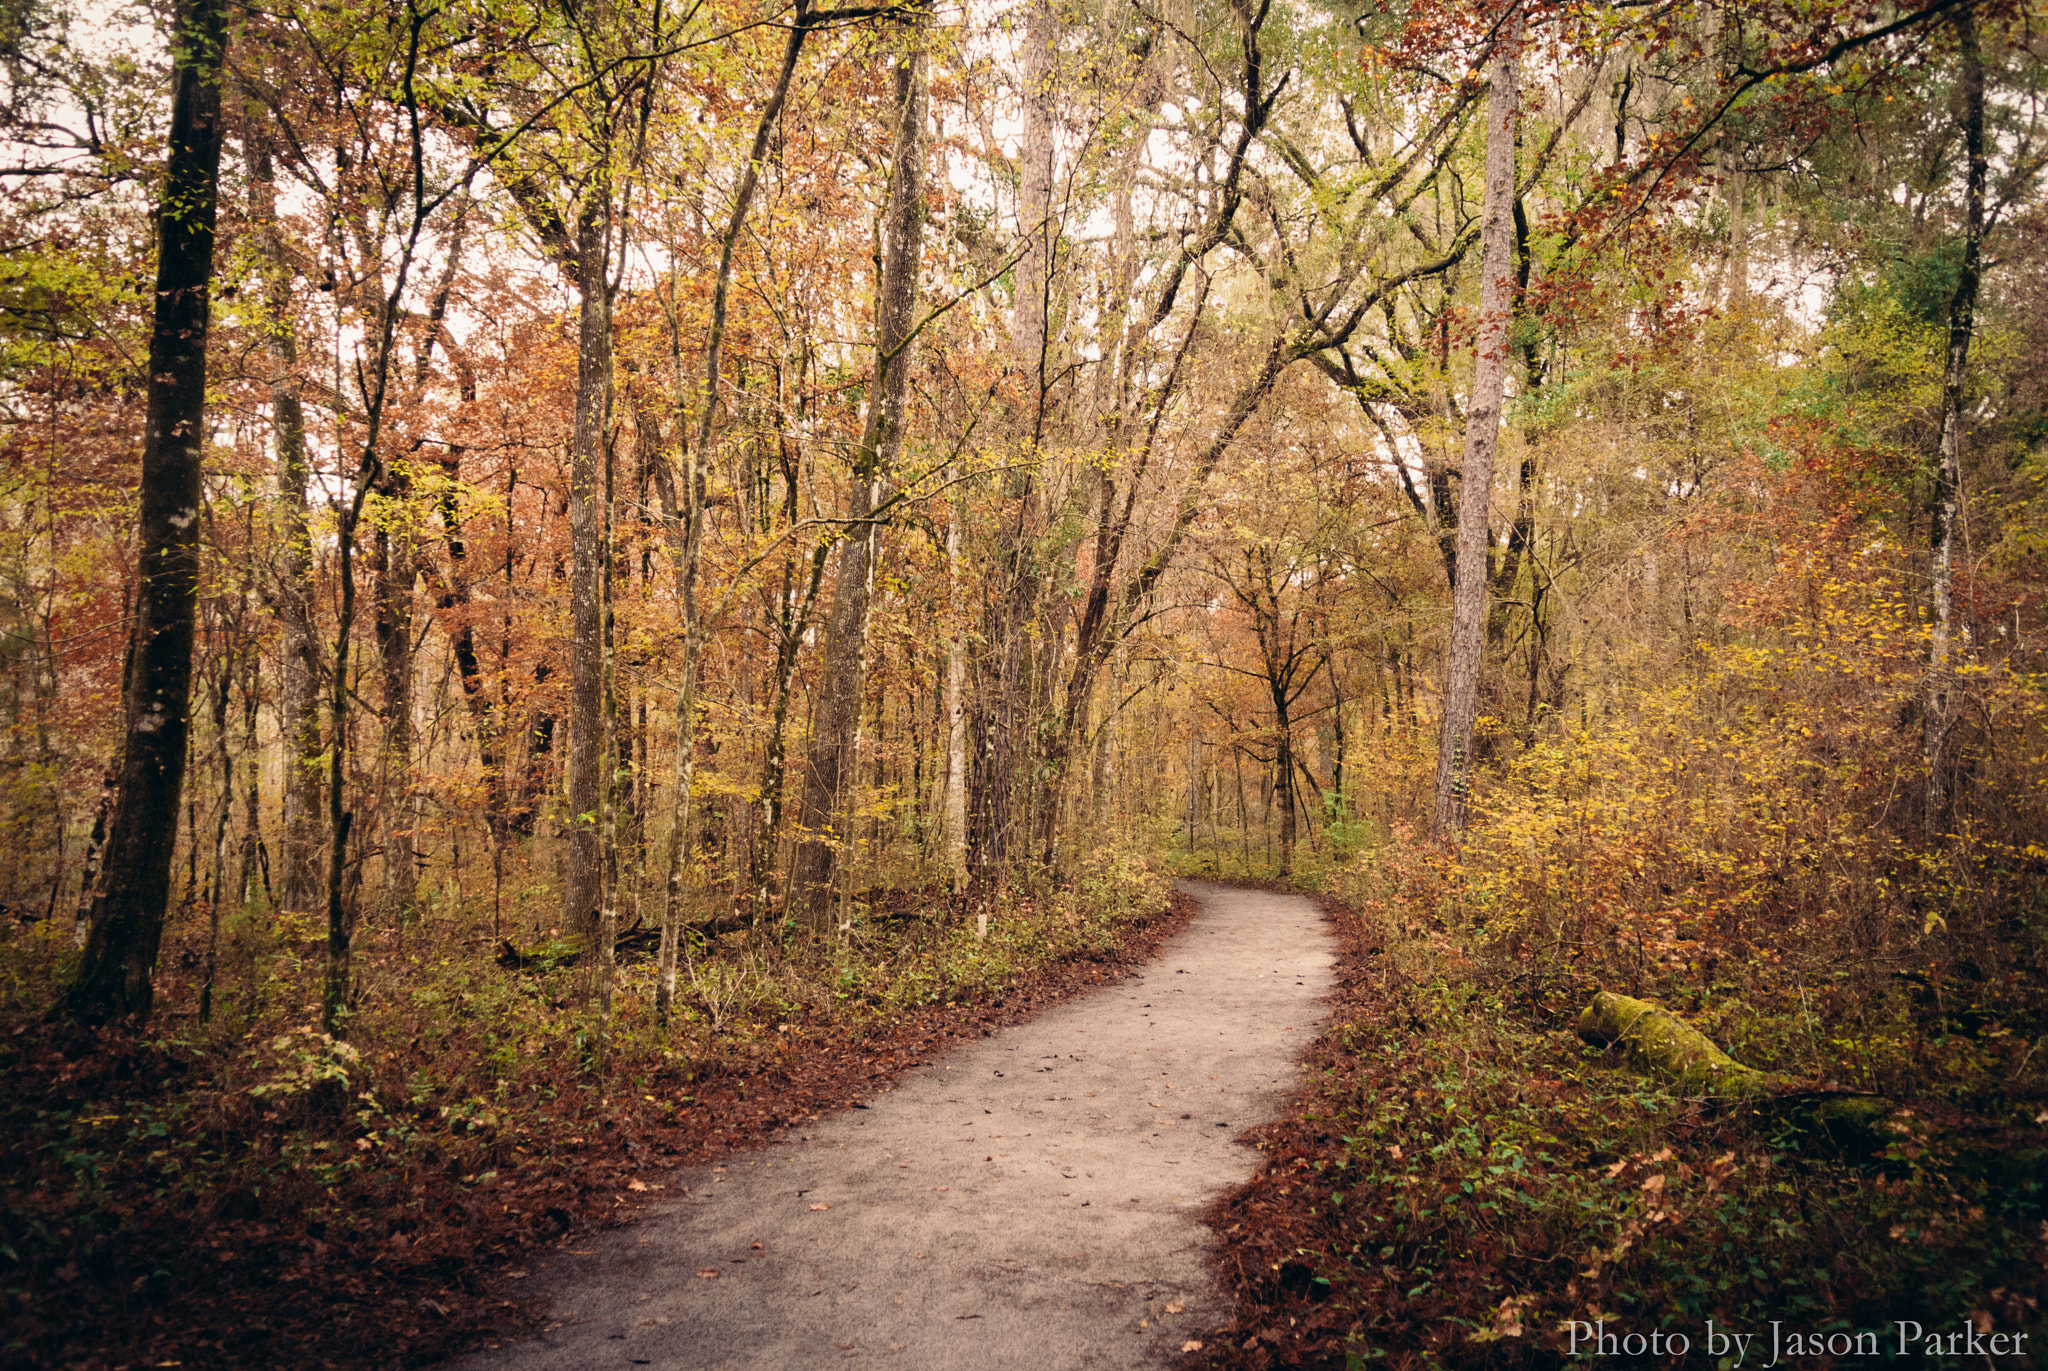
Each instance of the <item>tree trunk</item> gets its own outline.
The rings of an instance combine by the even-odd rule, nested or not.
[[[1282,691],[1275,691],[1277,730],[1272,777],[1274,797],[1280,808],[1280,854],[1278,869],[1283,877],[1290,872],[1293,852],[1298,836],[1294,778],[1295,756],[1286,702]]]
[[[1933,619],[1923,741],[1927,778],[1923,822],[1932,841],[1944,832],[1949,796],[1947,742],[1952,721],[1953,549],[1961,499],[1961,453],[1964,392],[1981,273],[1987,173],[1984,73],[1973,11],[1966,7],[1955,13],[1962,67],[1962,122],[1967,160],[1963,254],[1957,284],[1948,309],[1949,346],[1945,375],[1931,536],[1932,547],[1930,577]]]
[[[1480,318],[1475,343],[1475,368],[1466,418],[1455,564],[1466,573],[1455,577],[1452,620],[1441,721],[1433,829],[1438,839],[1454,839],[1465,823],[1485,631],[1487,545],[1494,459],[1504,393],[1512,310],[1514,153],[1519,116],[1516,54],[1520,21],[1512,18],[1504,25],[1490,69],[1482,248]]]
[[[158,209],[159,250],[139,494],[139,588],[130,644],[132,663],[124,703],[126,738],[101,887],[82,960],[67,993],[69,1013],[85,1022],[148,1018],[152,1000],[152,975],[162,932],[185,768],[200,539],[201,468],[205,439],[206,360],[221,130],[220,79],[226,36],[226,10],[220,0],[179,0],[175,21],[173,96],[165,185]]]
[[[571,449],[569,503],[571,550],[570,587],[568,805],[569,849],[563,891],[562,926],[586,946],[595,939],[602,892],[603,859],[600,823],[602,772],[607,749],[603,735],[603,631],[599,581],[607,519],[599,483],[599,466],[605,445],[611,387],[612,347],[608,192],[591,192],[577,226],[577,284],[580,298],[578,368]]]
[[[765,907],[770,890],[771,867],[778,853],[783,824],[787,779],[786,756],[789,716],[798,654],[809,627],[830,555],[830,540],[820,540],[804,566],[801,592],[789,583],[795,579],[794,568],[785,568],[785,599],[778,623],[778,649],[770,729],[764,756],[760,806],[760,831],[754,850],[754,865],[749,879],[758,909]]]
[[[683,659],[679,675],[675,716],[675,764],[657,964],[657,1014],[665,1019],[671,1011],[676,988],[683,882],[692,816],[697,678],[701,648],[701,625],[696,597],[703,529],[703,466],[699,445],[690,443],[685,473],[682,509],[676,508],[671,485],[661,482],[672,553],[683,637]],[[716,364],[716,343],[708,351],[713,368]]]
[[[947,643],[945,693],[947,752],[945,791],[942,809],[946,867],[955,890],[963,888],[966,877],[966,799],[967,763],[966,668],[967,649],[959,623],[961,591],[961,505],[957,501],[947,529],[947,551],[951,605],[956,623]]]
[[[1486,644],[1489,649],[1498,649],[1504,642],[1512,605],[1524,561],[1533,561],[1536,501],[1537,456],[1540,434],[1532,424],[1523,428],[1524,455],[1518,470],[1516,508],[1502,554],[1491,572],[1492,595],[1487,612]],[[1529,242],[1530,225],[1522,199],[1517,195],[1514,207],[1514,246],[1517,298],[1526,297],[1534,264]],[[1522,396],[1526,399],[1536,396],[1544,381],[1544,367],[1536,337],[1526,332],[1515,348],[1521,371]]]
[[[376,539],[376,602],[375,631],[379,650],[384,736],[381,762],[385,899],[394,928],[401,931],[413,905],[415,872],[413,758],[413,587],[415,560],[407,536],[379,528]],[[396,478],[387,483],[386,495],[397,500],[406,494],[404,481]]]
[[[1032,468],[1022,463],[1003,478],[1004,498],[1014,507],[1002,527],[996,593],[987,613],[986,668],[980,674],[970,730],[973,737],[966,860],[979,898],[986,899],[1018,840],[1031,841],[1029,793],[1023,782],[1033,748],[1031,736],[1033,668],[1030,627],[1037,613],[1041,577],[1036,555],[1038,488]],[[1056,231],[1051,221],[1054,172],[1054,42],[1057,26],[1049,0],[1032,0],[1023,37],[1021,97],[1024,108],[1017,217],[1020,246],[1013,276],[1009,366],[1028,388],[1030,413],[1019,416],[1020,442],[1026,457],[1036,457],[1046,415],[1048,343],[1046,297]]]
[[[243,837],[235,889],[237,903],[245,904],[254,898],[254,887],[260,873],[268,892],[268,872],[260,872],[259,865],[265,860],[261,832],[261,745],[259,729],[259,710],[261,693],[259,656],[252,645],[245,655],[243,688],[245,749],[243,767],[246,783],[244,790],[245,811]]]
[[[917,307],[924,222],[926,63],[920,29],[896,72],[900,113],[894,148],[876,332],[876,372],[863,434],[855,454],[848,534],[842,543],[807,756],[790,885],[790,910],[810,933],[821,934],[830,927],[830,893],[839,846],[846,838],[853,763],[857,754],[866,669],[867,633],[875,567],[880,549],[880,523],[868,521],[878,505],[901,444],[909,371],[909,350]]]
[[[1051,220],[1055,147],[1053,136],[1053,48],[1055,20],[1049,0],[1032,0],[1025,29],[1022,80],[1025,122],[1020,143],[1019,231],[1022,241],[1014,270],[1016,286],[1010,333],[1013,366],[1024,376],[1037,397],[1037,411],[1042,415],[1046,385],[1047,293],[1056,229]]]
[[[265,275],[268,343],[274,375],[268,387],[277,471],[278,506],[283,523],[274,603],[284,637],[277,703],[283,758],[280,870],[276,888],[277,904],[284,909],[308,914],[319,906],[323,885],[320,872],[321,814],[320,650],[316,630],[312,538],[307,517],[308,464],[304,414],[300,397],[292,283],[283,235],[277,223],[273,167],[267,128],[255,123],[246,136],[250,163],[252,219]]]

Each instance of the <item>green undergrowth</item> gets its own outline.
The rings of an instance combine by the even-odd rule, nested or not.
[[[637,1170],[650,1152],[673,1153],[759,1135],[762,1120],[740,1118],[767,1081],[817,1078],[821,1087],[772,1106],[782,1119],[829,1106],[832,1072],[869,1079],[904,1052],[892,1039],[916,1016],[962,1023],[1049,967],[1103,961],[1167,905],[1166,876],[1129,851],[1101,852],[1069,887],[1007,895],[978,939],[972,914],[941,895],[876,892],[841,936],[821,946],[747,930],[690,946],[679,969],[675,1014],[657,1019],[651,961],[622,964],[608,1020],[580,992],[578,968],[520,973],[495,964],[490,938],[442,926],[399,956],[373,935],[361,939],[360,982],[342,1041],[317,1031],[320,951],[296,920],[246,917],[227,929],[208,1021],[196,1016],[204,925],[169,930],[151,1034],[80,1039],[40,1020],[60,985],[66,959],[25,936],[0,946],[0,1068],[11,1085],[0,1104],[0,1362],[61,1365],[103,1337],[111,1290],[128,1313],[184,1303],[210,1279],[249,1285],[251,1261],[281,1262],[284,1287],[347,1255],[389,1272],[435,1247],[443,1263],[469,1259],[472,1224],[518,1219],[511,1246],[563,1232],[579,1220],[577,1196],[626,1182],[580,1174],[598,1154]]]
[[[1611,1365],[1734,1366],[1733,1344],[1708,1351],[1708,1335],[1753,1334],[1746,1366],[1766,1365],[1775,1323],[1781,1367],[1855,1364],[1827,1347],[1898,1352],[1900,1334],[2003,1336],[2003,1365],[2034,1364],[2048,1341],[2048,1106],[2013,1005],[1966,1032],[1953,1010],[1913,996],[1911,983],[1831,1024],[1820,1012],[1852,1001],[1758,974],[1701,985],[1676,972],[1636,988],[1681,1010],[1747,1062],[1821,1084],[1884,1090],[1902,1108],[1882,1138],[1832,1138],[1789,1098],[1732,1106],[1683,1097],[1576,1038],[1574,1018],[1613,967],[1546,965],[1503,955],[1461,901],[1455,871],[1406,849],[1365,859],[1335,881],[1346,902],[1329,902],[1353,955],[1334,1021],[1310,1060],[1314,1083],[1298,1114],[1264,1136],[1269,1169],[1225,1208],[1228,1253],[1252,1305],[1215,1361],[1230,1366],[1548,1367],[1605,1353]],[[1906,1360],[1920,1362],[1931,1347],[1911,1342]],[[1595,1344],[1636,1333],[1646,1342]]]

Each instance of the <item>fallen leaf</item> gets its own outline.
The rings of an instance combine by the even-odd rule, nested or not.
[[[627,1182],[627,1189],[630,1191],[641,1192],[647,1191],[649,1187],[643,1181],[637,1179],[632,1179]]]
[[[700,1270],[697,1274],[701,1279],[716,1279],[720,1277],[721,1273],[719,1269],[715,1267],[708,1267]]]
[[[1183,1312],[1184,1308],[1184,1301],[1180,1300],[1176,1300],[1165,1306],[1165,1312],[1169,1314],[1179,1314]]]
[[[819,1212],[829,1210],[831,1206],[826,1203],[814,1203],[809,1206],[809,1212]]]
[[[1180,1350],[1183,1353],[1197,1352],[1203,1349],[1203,1343],[1199,1340],[1190,1339],[1183,1343]]]

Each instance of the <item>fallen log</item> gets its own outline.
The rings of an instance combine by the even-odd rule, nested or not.
[[[497,964],[510,970],[550,971],[576,966],[586,951],[579,945],[564,941],[543,944],[522,952],[508,939],[500,939],[496,958]],[[637,920],[634,925],[617,936],[614,943],[615,956],[621,959],[653,955],[659,944],[659,929],[643,927]]]
[[[1782,1074],[1762,1071],[1739,1063],[1682,1018],[1654,1002],[1604,991],[1596,993],[1579,1018],[1576,1032],[1585,1041],[1604,1048],[1621,1048],[1638,1071],[1668,1082],[1681,1091],[1728,1102],[1771,1102],[1787,1105],[1806,1120],[1845,1140],[1865,1144],[1888,1140],[1892,1130],[1885,1127],[1896,1106],[1881,1097],[1818,1088]]]
[[[544,943],[523,951],[507,939],[500,939],[495,960],[503,968],[518,971],[550,971],[573,967],[581,961],[585,950],[579,944],[563,941]],[[623,962],[656,956],[660,939],[660,929],[636,919],[633,925],[618,934],[614,944],[614,955]],[[747,911],[735,910],[685,926],[678,931],[683,938],[710,939],[749,927],[753,919]]]
[[[1622,1047],[1637,1068],[1686,1090],[1719,1098],[1750,1098],[1791,1083],[1737,1062],[1704,1035],[1674,1013],[1653,1002],[1603,991],[1596,993],[1579,1018],[1577,1030],[1581,1039],[1600,1047]]]

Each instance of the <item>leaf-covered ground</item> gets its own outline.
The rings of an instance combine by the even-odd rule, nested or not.
[[[0,1029],[7,1096],[0,1104],[0,1296],[5,1308],[0,1360],[27,1368],[157,1366],[348,1368],[420,1365],[531,1328],[535,1318],[516,1298],[523,1265],[586,1232],[631,1218],[664,1168],[758,1143],[786,1124],[852,1106],[895,1072],[1069,996],[1121,978],[1193,915],[1192,903],[1174,896],[1169,907],[1100,921],[1053,915],[1030,955],[1012,954],[998,977],[910,983],[940,1003],[886,1003],[845,988],[753,1017],[740,1014],[667,1056],[620,1049],[601,1085],[572,1040],[521,1061],[520,1089],[492,1094],[460,1079],[421,1089],[441,1062],[487,1061],[500,1049],[454,1016],[409,1041],[363,1032],[364,1052],[341,1054],[301,1030],[240,1051],[111,1035],[82,1039],[22,1017]],[[554,987],[491,970],[493,993],[514,984],[544,1003]],[[847,986],[881,980],[873,958],[840,975]],[[898,947],[892,984],[930,952]]]

